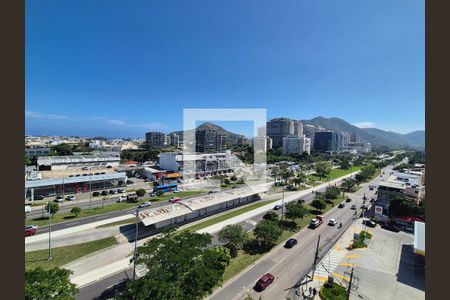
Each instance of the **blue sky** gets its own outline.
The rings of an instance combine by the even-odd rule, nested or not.
[[[268,118],[284,116],[299,119],[308,119],[318,116],[342,118],[351,123],[404,133],[425,128],[424,0],[362,1],[357,0],[229,1],[182,1],[54,0],[30,1],[26,3],[26,74],[25,79],[26,109],[25,116],[26,134],[143,137],[146,131],[155,130],[169,132],[182,129],[183,108],[266,108]],[[238,126],[231,126],[232,130],[239,131]]]

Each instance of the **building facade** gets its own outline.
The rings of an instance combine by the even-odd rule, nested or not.
[[[145,136],[146,137],[145,141],[146,145],[153,147],[160,148],[164,147],[166,143],[166,134],[161,132],[147,132]]]
[[[323,131],[319,132],[314,133],[314,150],[318,151],[319,152],[337,152],[341,150],[342,149],[341,144],[341,139],[339,134],[335,132],[329,131]]]
[[[306,151],[309,155],[310,153],[310,139],[306,137],[293,136],[283,137],[283,144],[282,151],[283,155],[300,154],[301,154]]]
[[[226,150],[227,142],[227,136],[215,130],[206,129],[208,130],[197,130],[195,134],[196,134],[196,140],[195,151],[199,153],[210,153],[221,152]]]
[[[281,148],[283,145],[283,137],[294,135],[295,129],[294,120],[286,118],[274,118],[267,122],[266,131],[267,129],[267,134],[272,140],[273,148]],[[298,126],[297,129],[298,132]]]

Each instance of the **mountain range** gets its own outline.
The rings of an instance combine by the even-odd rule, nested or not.
[[[374,149],[378,148],[399,149],[407,148],[424,149],[425,147],[425,130],[419,130],[406,134],[402,134],[390,131],[387,131],[375,128],[360,128],[351,124],[344,120],[334,117],[330,118],[320,117],[322,116],[307,120],[300,120],[304,126],[304,131],[307,133],[323,130],[333,130],[331,131],[354,133],[360,136],[361,142],[370,143]],[[209,122],[205,122],[195,129],[198,130],[212,129],[228,136],[228,142],[235,143],[238,138],[243,137],[243,135],[231,132],[218,125]],[[169,134],[177,134],[183,137],[183,131],[176,131]]]
[[[387,131],[375,128],[360,128],[347,122],[347,121],[337,118],[317,117],[309,120],[300,120],[305,124],[313,125],[317,129],[320,127],[327,130],[331,130],[340,132],[344,131],[350,133],[350,134],[355,133],[360,136],[361,142],[366,142],[371,144],[373,148],[379,148],[384,147],[392,149],[408,148],[425,149],[425,130],[419,130],[406,134],[402,134],[390,131]]]

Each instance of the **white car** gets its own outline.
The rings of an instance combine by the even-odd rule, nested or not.
[[[29,229],[33,229],[37,230],[38,229],[38,225],[29,225],[25,227],[25,230]]]
[[[141,208],[147,207],[151,206],[151,203],[147,201],[145,202],[144,202],[137,207]]]
[[[122,202],[127,200],[127,196],[119,196],[117,203],[118,202]]]
[[[331,220],[330,218],[328,225],[329,225],[333,226],[337,224],[337,220],[333,218]]]
[[[175,190],[172,192],[177,193],[182,192],[179,190]]]
[[[76,196],[72,195],[70,195],[65,198],[69,201],[73,201],[76,200]]]

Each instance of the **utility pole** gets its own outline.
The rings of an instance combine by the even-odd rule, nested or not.
[[[135,280],[136,274],[136,255],[138,235],[138,219],[139,207],[137,207],[136,210],[136,220],[135,237],[134,253],[133,258],[133,280]]]
[[[89,174],[90,172],[89,176],[90,180],[89,178],[89,209],[93,208],[92,207],[91,205],[92,191],[92,179],[91,181],[92,175],[92,171],[91,173],[92,167],[89,167]]]
[[[284,207],[285,209],[284,200],[284,184],[282,187],[282,221],[284,218]]]
[[[349,284],[348,286],[346,299],[349,300],[350,296],[351,288],[352,284],[353,276],[354,267],[352,267],[352,271],[351,272]]]
[[[48,205],[49,219],[49,232],[48,230],[49,235],[48,240],[49,238],[49,243],[48,256],[48,260],[51,260],[52,259],[51,252],[51,217],[50,202],[48,202],[47,207]]]
[[[318,258],[319,254],[320,234],[318,237],[317,246],[316,244],[316,249],[314,257],[313,267],[311,279],[312,283],[314,280],[314,276],[316,268]],[[306,284],[306,290],[308,290],[307,283]]]

